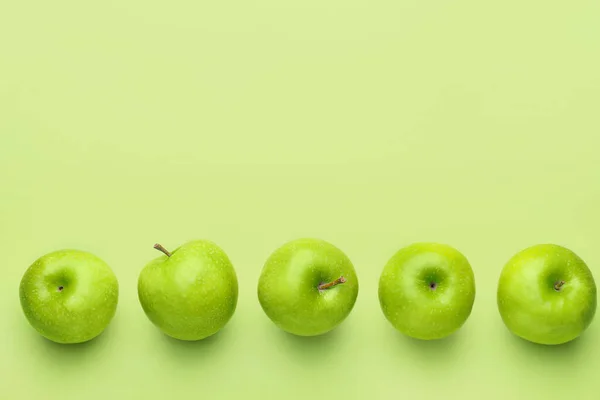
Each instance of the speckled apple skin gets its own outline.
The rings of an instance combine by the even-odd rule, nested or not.
[[[266,261],[260,275],[257,291],[260,304],[266,314],[275,325],[287,332],[300,336],[314,336],[324,334],[334,329],[346,319],[354,307],[358,295],[359,285],[355,269],[347,255],[335,246],[321,239],[303,238],[288,242],[273,252]],[[330,282],[341,277],[345,278],[346,282],[322,291],[318,289],[319,284]]]
[[[195,240],[188,242],[171,252],[171,257],[162,255],[148,263],[141,272],[138,279],[138,297],[144,311],[152,323],[167,335],[180,340],[191,341],[201,340],[215,334],[225,326],[235,313],[238,297],[238,281],[234,266],[225,252],[216,244],[208,240]]]
[[[382,311],[389,322],[398,330],[408,336],[423,340],[435,340],[444,338],[452,334],[462,327],[470,315],[475,301],[476,289],[474,273],[468,260],[463,254],[449,245],[437,243],[414,243],[396,252],[385,265],[380,276],[378,295]]]
[[[497,292],[497,304],[502,320],[512,333],[528,341],[545,345],[558,345],[574,340],[586,330],[593,320],[597,305],[597,290],[594,278],[586,263],[574,252],[562,246],[551,244],[538,244],[520,251],[507,262],[500,275]],[[554,289],[555,282],[563,280],[564,284],[558,291]]]
[[[53,252],[40,257],[28,268],[22,278],[19,289],[21,307],[28,321],[41,335],[54,342],[68,344],[86,342],[100,335],[110,323],[116,312],[119,294],[119,287],[117,279],[111,268],[102,260],[96,256],[85,251],[65,249]]]

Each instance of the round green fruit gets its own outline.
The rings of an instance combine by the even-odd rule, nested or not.
[[[61,250],[44,255],[35,261],[26,271],[21,280],[19,290],[21,307],[31,326],[47,339],[58,343],[69,344],[86,342],[100,335],[109,324],[116,312],[119,294],[119,287],[117,279],[110,267],[101,259],[87,252],[76,250]]]
[[[274,324],[286,332],[300,336],[316,336],[331,331],[345,320],[353,308],[358,295],[359,285],[354,267],[350,260],[340,249],[325,241],[318,239],[305,238],[288,242],[273,252],[264,264],[258,283],[258,297],[261,307]]]
[[[197,341],[213,335],[223,328],[233,316],[237,305],[238,295],[238,281],[233,265],[224,251],[214,243],[206,240],[198,240],[189,242],[170,252],[160,245],[154,247],[165,254],[149,262],[141,272],[138,279],[138,297],[144,312],[152,323],[168,336],[185,341]]]
[[[381,308],[386,318],[397,330],[410,337],[425,340],[441,339],[457,331],[466,321],[470,315],[473,307],[476,291],[474,275],[472,268],[465,256],[455,249],[447,245],[434,243],[415,243],[400,250],[392,256],[385,266],[380,277],[378,294]]]
[[[595,314],[597,299],[597,289],[591,271],[582,259],[569,249],[553,244],[539,244],[520,251],[509,260],[501,272],[497,292],[497,303],[502,320],[509,330],[516,335],[531,342],[548,345],[555,345],[568,342],[580,336],[590,324]]]

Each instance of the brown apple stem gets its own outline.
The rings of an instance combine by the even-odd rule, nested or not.
[[[154,245],[154,249],[156,249],[160,251],[169,257],[171,257],[172,254],[165,248],[160,244],[158,244],[158,243]]]
[[[346,282],[346,280],[343,276],[339,276],[341,277],[329,283],[323,283],[318,285],[318,290],[323,290],[328,289],[335,286]]]
[[[562,287],[566,282],[563,280],[559,280],[561,281],[556,282],[554,286],[554,289],[559,292]]]

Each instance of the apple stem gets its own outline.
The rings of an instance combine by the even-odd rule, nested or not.
[[[171,257],[172,254],[165,248],[161,245],[157,243],[157,244],[154,245],[154,249],[156,249],[160,251],[169,257]]]
[[[561,281],[556,282],[554,286],[554,289],[559,292],[562,287],[566,282],[563,280],[559,280]]]
[[[318,285],[318,290],[323,290],[328,289],[335,286],[346,282],[346,279],[342,276],[339,277],[339,278],[331,282],[327,283],[322,283]]]

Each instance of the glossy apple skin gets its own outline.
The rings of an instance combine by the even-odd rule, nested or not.
[[[472,311],[476,293],[476,288],[473,270],[465,256],[451,246],[434,243],[415,243],[400,250],[392,256],[384,267],[380,277],[378,294],[381,308],[386,318],[397,330],[410,337],[423,340],[441,339],[455,332],[466,322]]]
[[[590,270],[583,260],[572,251],[562,246],[551,244],[539,244],[520,251],[509,260],[501,272],[497,292],[497,303],[502,320],[509,330],[516,335],[531,342],[548,345],[555,345],[568,342],[579,336],[589,325],[594,318],[597,302],[597,291],[595,281]],[[558,292],[553,286],[560,280],[565,282]]]
[[[355,269],[349,258],[338,248],[324,240],[309,238],[304,238],[288,242],[273,252],[264,264],[258,283],[258,297],[261,307],[274,324],[286,332],[300,336],[315,336],[324,334],[334,329],[345,320],[352,310],[358,295],[359,286]],[[346,279],[345,283],[323,290],[317,289],[320,284],[334,281],[342,276]]]
[[[108,265],[95,255],[83,251],[66,249],[46,254],[35,261],[25,272],[20,283],[19,291],[21,307],[29,323],[43,336],[52,341],[63,344],[70,344],[86,342],[100,335],[110,323],[116,312],[119,294],[119,286],[116,276]]]
[[[188,341],[197,341],[213,335],[223,328],[233,316],[237,305],[238,295],[238,281],[234,267],[225,252],[216,244],[207,240],[197,240],[186,243],[173,251],[171,257],[161,255],[146,265],[141,272],[138,279],[138,296],[143,310],[152,323],[167,335],[176,339]]]

